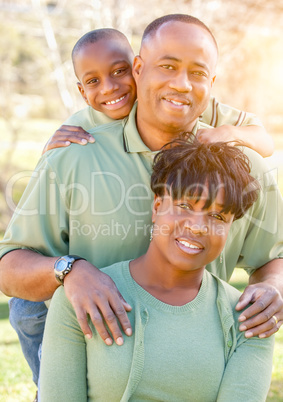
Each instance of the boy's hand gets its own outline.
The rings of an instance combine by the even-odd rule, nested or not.
[[[95,139],[87,132],[82,128],[76,126],[62,125],[54,134],[48,141],[45,146],[42,153],[43,154],[49,150],[56,148],[65,147],[69,146],[72,143],[74,143],[82,145],[86,145],[88,142],[93,143],[95,142]]]
[[[113,341],[105,325],[106,323],[113,338],[117,345],[123,345],[123,338],[119,323],[127,336],[132,334],[131,325],[127,315],[127,311],[131,311],[131,307],[123,298],[112,279],[87,261],[79,260],[74,262],[72,271],[65,277],[64,284],[66,296],[70,301],[74,308],[77,318],[82,330],[86,337],[91,338],[92,333],[87,321],[88,314],[98,333],[104,341],[106,345],[111,345]]]
[[[283,300],[278,290],[274,287],[266,283],[259,283],[247,286],[236,307],[236,310],[241,310],[251,303],[253,304],[242,312],[239,317],[240,327],[239,326],[240,331],[245,331],[245,336],[248,338],[255,336],[259,336],[259,338],[263,338],[268,337],[278,331],[283,322]]]
[[[205,144],[222,141],[225,142],[239,140],[236,135],[237,131],[236,129],[235,131],[233,126],[226,125],[222,125],[224,126],[220,126],[213,128],[213,127],[205,129],[200,129],[197,131],[196,138],[201,142]],[[232,142],[231,145],[233,145]]]

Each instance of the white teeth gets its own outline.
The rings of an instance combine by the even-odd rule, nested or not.
[[[178,106],[180,106],[185,105],[183,103],[172,100],[170,100],[170,102]]]
[[[118,99],[113,101],[105,102],[107,106],[108,105],[112,105],[117,103],[124,99],[126,95],[122,96],[122,97]]]
[[[180,243],[187,247],[194,249],[200,249],[200,248],[185,241],[179,240],[179,244]]]

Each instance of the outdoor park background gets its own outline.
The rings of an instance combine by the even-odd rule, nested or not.
[[[137,54],[141,35],[146,25],[155,18],[168,13],[187,13],[198,17],[208,25],[215,35],[219,45],[220,55],[216,82],[212,92],[219,100],[243,110],[257,113],[274,139],[276,152],[269,160],[270,166],[277,178],[282,195],[283,192],[283,3],[276,0],[199,0],[90,0],[6,0],[0,2],[0,63],[1,67],[0,82],[0,239],[5,229],[10,217],[47,140],[68,116],[84,106],[77,89],[70,58],[71,50],[78,38],[91,29],[106,27],[113,27],[121,30],[127,35]],[[8,322],[8,298],[0,293],[0,401],[7,402],[33,401],[35,390],[29,370],[20,351],[16,335]],[[272,382],[268,401],[283,401],[283,329],[277,334]],[[239,269],[232,282],[241,289],[247,281]]]

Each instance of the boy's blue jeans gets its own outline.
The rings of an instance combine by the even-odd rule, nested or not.
[[[10,323],[17,333],[23,353],[33,373],[33,380],[37,386],[38,384],[40,363],[38,353],[42,341],[46,317],[48,310],[44,302],[33,302],[16,298],[11,298],[9,301],[10,315],[9,314]]]

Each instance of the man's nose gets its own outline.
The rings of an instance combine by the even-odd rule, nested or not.
[[[170,88],[177,90],[179,92],[190,92],[192,89],[192,85],[187,72],[188,71],[184,70],[177,73],[175,77],[173,78],[172,79],[169,84]]]

